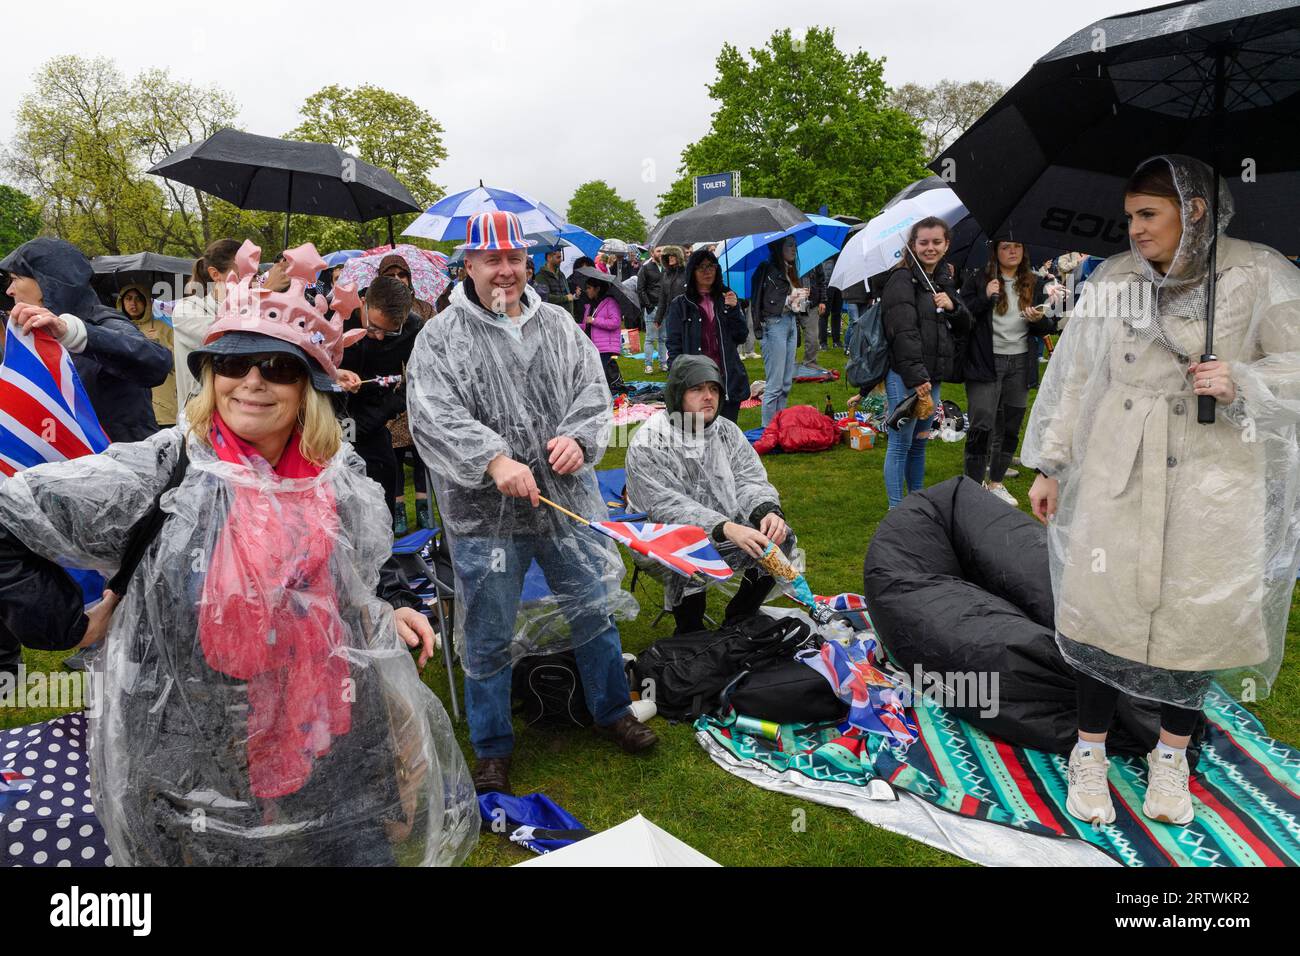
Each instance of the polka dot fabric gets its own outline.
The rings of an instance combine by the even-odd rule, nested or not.
[[[8,792],[0,803],[0,865],[65,867],[112,866],[112,859],[91,803],[86,750],[86,723],[81,712],[58,717],[46,722],[0,731],[0,769],[15,771],[33,783],[28,792]]]

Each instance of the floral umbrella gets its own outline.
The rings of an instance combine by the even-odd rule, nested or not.
[[[378,274],[379,265],[386,256],[397,255],[404,259],[411,274],[412,286],[416,299],[433,304],[449,286],[451,281],[445,266],[445,258],[438,253],[430,253],[409,244],[397,244],[395,248],[380,247],[348,261],[338,279],[339,283],[352,283],[357,289],[365,290]]]

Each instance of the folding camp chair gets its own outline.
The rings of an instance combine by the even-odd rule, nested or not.
[[[443,605],[444,599],[454,599],[455,592],[450,567],[439,570],[436,557],[431,561],[425,558],[424,553],[431,543],[435,542],[441,530],[436,527],[432,529],[419,529],[394,542],[392,554],[397,559],[398,573],[404,585],[427,601],[426,592],[430,586],[442,645],[443,658],[448,677],[453,719],[459,721],[460,713],[455,683],[452,629],[448,625]]]

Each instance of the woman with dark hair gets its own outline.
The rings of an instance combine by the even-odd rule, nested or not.
[[[583,321],[586,302],[583,279],[577,274],[579,270],[585,268],[595,268],[594,260],[586,256],[580,256],[574,263],[572,270],[567,280],[570,291],[573,296],[572,308],[575,319],[580,325]]]
[[[622,313],[617,301],[610,292],[608,284],[587,278],[584,283],[584,327],[600,354],[603,369],[612,397],[625,391],[618,360],[622,347]]]
[[[1300,548],[1300,272],[1273,248],[1224,236],[1234,205],[1226,183],[1197,159],[1169,154],[1142,163],[1124,189],[1131,250],[1107,259],[1085,284],[1043,379],[1026,433],[1022,460],[1040,472],[1029,493],[1035,514],[1047,524],[1058,646],[1077,674],[1079,740],[1070,757],[1067,810],[1082,820],[1110,823],[1115,817],[1107,780],[1106,739],[1121,693],[1161,702],[1161,730],[1151,752],[1143,814],[1154,820],[1182,826],[1194,818],[1186,750],[1201,721],[1201,705],[1212,690],[1254,700],[1266,697],[1281,665]],[[1216,276],[1213,355],[1203,360],[1211,263]],[[1198,422],[1198,400],[1207,395],[1218,404],[1213,423]]]
[[[668,306],[666,322],[666,340],[670,367],[677,354],[708,355],[722,372],[725,388],[720,415],[734,423],[738,417],[740,403],[749,396],[749,379],[745,368],[739,357],[738,346],[744,343],[748,335],[748,325],[740,308],[736,294],[724,286],[718,261],[713,252],[707,248],[694,251],[686,265],[687,290],[674,298]]]
[[[752,282],[751,305],[755,336],[761,341],[766,382],[762,402],[762,422],[765,427],[786,405],[793,385],[800,316],[808,310],[810,289],[801,282],[795,266],[797,247],[794,237],[787,237],[780,241],[769,244],[770,258],[759,265]]]
[[[958,361],[970,323],[970,314],[957,292],[954,268],[944,261],[951,239],[950,227],[941,219],[929,216],[912,225],[900,261],[886,281],[882,295],[882,318],[890,349],[890,369],[885,382],[890,417],[911,391],[939,407],[941,382],[958,380]],[[926,451],[934,411],[919,419],[915,415],[889,431],[884,467],[884,477],[890,509],[897,506],[907,492],[923,488]]]
[[[188,367],[188,354],[200,346],[224,298],[227,276],[235,269],[235,257],[242,244],[233,239],[218,239],[208,244],[202,256],[196,260],[189,289],[190,294],[176,303],[172,314],[174,369],[178,408],[183,408],[186,402],[197,389],[197,382]]]
[[[1033,340],[1055,332],[1057,324],[1044,305],[1049,280],[1034,274],[1022,244],[1008,231],[990,240],[991,252],[985,270],[969,274],[960,295],[973,316],[963,369],[968,401],[969,426],[965,448],[965,475],[981,483],[992,493],[1014,507],[1019,503],[1002,484],[1018,442],[1030,390],[1037,385],[1038,363]],[[993,429],[1002,426],[991,462],[989,449]]]
[[[126,286],[118,292],[116,307],[151,341],[161,345],[170,351],[173,344],[173,334],[171,326],[153,314],[152,299],[149,290],[142,285],[133,283]],[[177,415],[176,389],[174,371],[170,371],[164,383],[153,387],[152,398],[155,419],[159,427],[168,427],[176,423]]]

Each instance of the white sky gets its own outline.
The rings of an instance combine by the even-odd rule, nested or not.
[[[431,176],[450,193],[484,182],[529,193],[563,212],[577,184],[603,178],[622,195],[635,199],[650,224],[658,195],[672,183],[682,147],[706,133],[714,106],[706,91],[722,41],[748,52],[781,27],[833,26],[839,47],[886,57],[885,76],[889,85],[988,78],[1010,85],[1056,43],[1095,20],[1151,5],[1115,0],[1103,7],[1064,0],[753,0],[705,3],[680,0],[588,3],[508,0],[344,2],[324,0],[303,5],[195,3],[184,0],[90,3],[46,0],[5,5],[5,48],[0,56],[0,140],[11,140],[17,106],[40,63],[57,54],[111,55],[129,77],[145,67],[166,67],[175,78],[224,87],[240,103],[242,126],[258,134],[281,135],[298,123],[298,107],[307,96],[331,82],[349,86],[369,82],[410,97],[440,120],[449,157]]]

